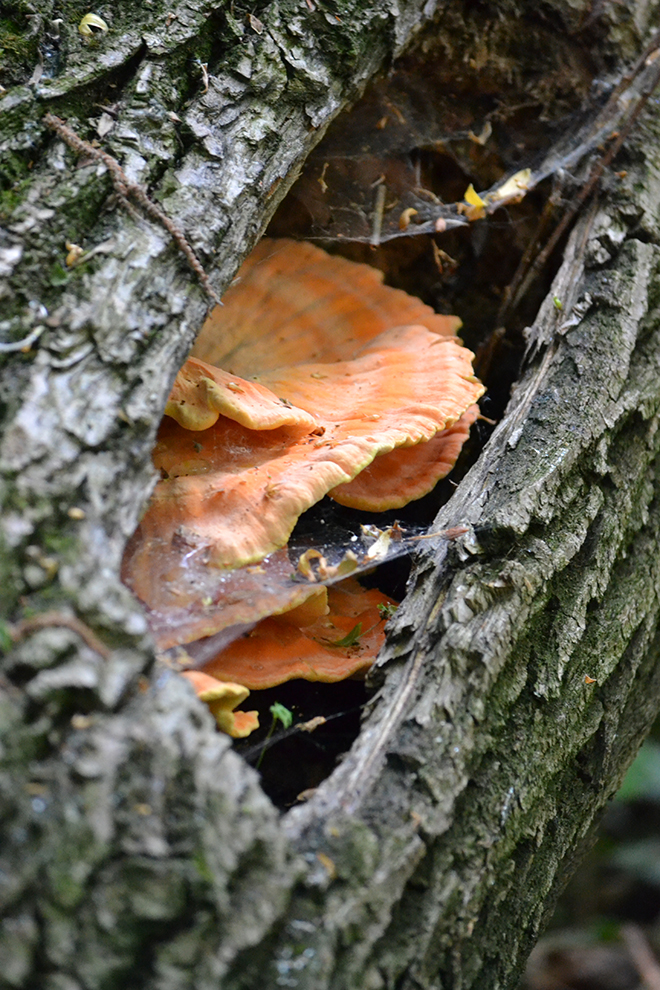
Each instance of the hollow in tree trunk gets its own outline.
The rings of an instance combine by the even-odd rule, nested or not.
[[[1,28],[7,66],[0,112],[2,335],[20,346],[2,352],[2,772],[0,984],[45,990],[180,989],[512,987],[552,904],[658,709],[658,435],[660,327],[658,319],[658,108],[649,102],[614,167],[577,218],[548,296],[531,328],[526,361],[506,412],[477,462],[433,525],[464,530],[455,541],[431,543],[418,556],[410,586],[372,676],[373,696],[360,738],[307,804],[280,816],[181,677],[156,665],[144,615],[119,578],[121,556],[154,482],[149,453],[171,384],[214,296],[222,293],[332,120],[423,29],[456,78],[457,119],[463,89],[478,84],[494,100],[525,92],[540,112],[562,101],[573,110],[590,89],[592,110],[644,49],[655,6],[546,3],[443,4],[360,0],[336,7],[317,0],[242,6],[205,2],[108,5],[80,34],[81,5],[44,2],[29,9],[11,2]],[[84,263],[68,267],[66,254],[83,250]]]

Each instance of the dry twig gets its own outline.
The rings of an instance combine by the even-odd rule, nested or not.
[[[605,171],[610,165],[630,133],[650,97],[660,82],[660,59],[658,55],[660,48],[660,32],[658,32],[627,76],[622,79],[610,98],[609,105],[615,106],[618,98],[625,89],[642,70],[657,63],[647,82],[618,130],[613,130],[610,136],[611,143],[608,149],[594,162],[587,180],[572,201],[543,248],[530,265],[524,277],[517,272],[515,278],[515,284],[510,287],[498,317],[499,322],[504,322],[510,311],[518,305],[528,290],[532,282],[538,275],[545,265],[553,251],[584,203],[595,190]]]
[[[216,304],[220,304],[220,299],[210,283],[208,276],[184,234],[164,211],[153,202],[139,185],[131,182],[115,158],[108,153],[83,140],[60,118],[48,112],[44,117],[44,123],[57,134],[77,154],[91,157],[102,162],[107,168],[120,201],[129,212],[134,213],[131,199],[139,206],[142,212],[165,228],[186,258],[190,267],[194,271],[206,293]]]
[[[12,640],[16,643],[31,633],[50,627],[59,627],[68,628],[79,636],[87,646],[105,660],[109,659],[111,652],[85,623],[76,617],[59,611],[52,610],[19,621],[9,626],[9,632]]]

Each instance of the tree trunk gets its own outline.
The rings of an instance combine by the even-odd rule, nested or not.
[[[437,11],[434,2],[362,0],[336,8],[323,2],[259,5],[249,17],[233,5],[123,3],[98,10],[110,27],[85,45],[76,31],[81,8],[44,2],[27,26],[21,4],[10,6],[25,63],[38,66],[28,85],[11,85],[0,103],[4,229],[0,246],[3,339],[34,341],[31,349],[2,354],[2,533],[3,549],[2,797],[0,985],[48,990],[275,988],[511,988],[561,886],[659,707],[658,415],[660,392],[658,108],[651,105],[626,156],[627,177],[577,221],[551,290],[530,333],[529,359],[503,419],[477,463],[436,520],[435,528],[466,527],[464,536],[423,550],[372,679],[378,687],[360,736],[345,760],[308,803],[281,817],[180,677],[156,666],[142,611],[118,579],[121,556],[154,480],[149,455],[169,389],[206,312],[205,281],[220,295],[332,119]],[[635,59],[657,10],[649,3],[608,7],[557,0],[544,5],[500,2],[439,9],[434,29],[457,68],[479,58],[491,68],[517,45],[520,70],[559,88],[546,66],[580,53],[599,74]],[[101,141],[170,220],[169,229],[133,188],[111,183],[112,167],[43,115],[54,114],[87,140],[105,108],[114,127]],[[171,235],[173,223],[199,260],[194,272]],[[68,270],[66,242],[91,253],[86,264]],[[547,46],[543,69],[532,68],[539,30]]]

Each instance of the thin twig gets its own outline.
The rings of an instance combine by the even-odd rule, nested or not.
[[[110,658],[111,652],[87,625],[75,616],[53,610],[23,619],[16,623],[9,625],[9,632],[13,641],[17,642],[24,638],[31,633],[45,628],[56,627],[68,628],[79,636],[87,646],[105,660]]]
[[[221,303],[219,297],[211,286],[208,276],[183,232],[162,209],[153,202],[139,185],[132,183],[115,158],[108,153],[83,140],[60,118],[48,112],[44,117],[44,123],[57,134],[77,154],[91,157],[101,162],[107,167],[121,204],[131,212],[131,199],[141,208],[142,212],[165,228],[185,257],[206,293],[217,304]]]
[[[275,733],[270,734],[263,740],[249,747],[240,750],[241,754],[245,760],[249,762],[256,756],[262,757],[268,749],[290,737],[304,732],[310,734],[323,725],[361,710],[365,704],[361,704],[323,717],[318,716],[307,721],[299,723]]]
[[[18,351],[29,351],[33,343],[39,338],[46,328],[44,325],[39,325],[26,337],[18,341],[7,343],[0,343],[0,353],[8,353]]]
[[[376,188],[375,202],[372,226],[372,234],[370,240],[371,247],[375,248],[380,244],[383,216],[387,189],[383,182]]]
[[[512,299],[517,297],[518,288],[534,259],[534,252],[541,243],[546,234],[549,225],[557,210],[560,187],[555,175],[554,182],[554,188],[546,202],[536,228],[525,249],[513,277],[508,285],[504,288],[502,303],[497,314],[497,325],[500,326],[506,322],[512,303]]]
[[[506,307],[508,311],[517,306],[528,290],[531,283],[545,265],[552,252],[583,204],[593,191],[625,141],[650,97],[660,81],[660,59],[658,59],[658,65],[646,90],[642,93],[621,129],[612,134],[612,142],[609,148],[594,164],[586,182],[571,202],[543,249],[535,258],[511,301]],[[660,38],[656,37],[654,46],[648,46],[651,51],[655,50],[660,42]],[[644,65],[644,59],[639,59],[639,66]]]

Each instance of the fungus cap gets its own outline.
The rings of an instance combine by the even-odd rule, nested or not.
[[[150,628],[159,649],[163,650],[213,636],[226,629],[226,638],[241,635],[245,629],[267,616],[289,611],[318,595],[319,589],[291,580],[293,566],[285,549],[274,552],[257,565],[226,571],[206,566],[205,547],[188,541],[180,534],[171,546],[153,544],[149,553],[136,558],[132,555],[130,544],[124,559],[122,578],[146,605]],[[132,544],[139,547],[144,535],[138,530]]]
[[[331,255],[308,242],[264,238],[246,260],[223,298],[223,305],[213,308],[192,350],[193,355],[212,365],[220,366],[245,377],[262,374],[276,367],[303,362],[328,362],[344,360],[381,333],[396,326],[419,324],[444,337],[454,337],[461,325],[459,317],[439,315],[417,298],[383,284],[383,274],[375,268]]]
[[[258,383],[245,380],[194,358],[189,358],[177,375],[164,412],[187,430],[203,431],[214,425],[220,414],[252,430],[269,430],[284,426],[300,426],[311,432],[317,425],[313,415],[296,408]]]
[[[248,712],[234,712],[235,707],[246,699],[250,693],[248,688],[240,684],[222,681],[199,670],[186,670],[181,674],[191,683],[199,699],[207,704],[217,723],[219,728],[233,738],[243,738],[247,736],[259,726],[258,713],[254,711]]]
[[[212,427],[195,435],[168,419],[161,424],[153,462],[167,476],[157,485],[140,528],[141,538],[131,557],[132,573],[152,569],[151,555],[172,547],[181,532],[205,548],[208,564],[231,569],[258,560],[285,544],[299,516],[329,491],[353,479],[378,456],[399,447],[417,444],[452,426],[484,391],[472,372],[472,354],[453,339],[441,338],[420,325],[388,330],[366,346],[354,360],[325,365],[301,365],[263,376],[263,383],[298,408],[313,410],[318,426],[312,434],[300,425],[253,431],[221,415]],[[134,576],[130,580],[138,594],[143,597]]]
[[[373,663],[384,641],[384,621],[378,607],[395,605],[394,601],[376,589],[366,590],[352,577],[328,588],[328,614],[301,628],[294,627],[285,616],[265,619],[248,635],[236,640],[204,666],[204,671],[220,678],[230,678],[254,690],[273,687],[295,678],[330,683],[365,673]],[[359,625],[360,629],[353,643],[344,646],[336,645],[352,635]]]
[[[479,407],[475,404],[466,411],[453,426],[438,433],[430,440],[412,447],[401,447],[378,457],[352,481],[339,486],[329,492],[329,496],[342,505],[364,511],[379,512],[400,508],[430,492],[440,480],[446,477],[454,466],[474,422],[479,414]]]

